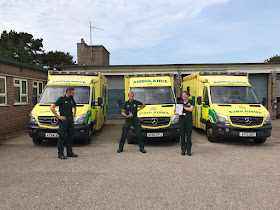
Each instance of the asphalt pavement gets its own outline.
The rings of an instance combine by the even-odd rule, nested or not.
[[[270,209],[280,209],[280,120],[273,121],[273,133],[263,145],[257,145],[251,140],[227,140],[217,143],[210,143],[202,131],[194,129],[193,134],[193,156],[181,156],[180,151],[180,143],[176,143],[166,140],[149,140],[145,142],[146,154],[140,153],[138,144],[125,145],[123,153],[117,153],[123,120],[108,120],[102,130],[93,135],[92,143],[86,146],[75,142],[73,149],[79,156],[78,158],[69,158],[63,161],[57,158],[56,141],[47,141],[39,146],[34,146],[28,134],[24,134],[3,143],[0,147],[0,209],[118,209]]]

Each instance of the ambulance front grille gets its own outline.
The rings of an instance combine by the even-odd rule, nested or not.
[[[231,117],[230,118],[231,122],[236,125],[248,126],[252,126],[261,125],[263,121],[263,117],[255,117],[239,116],[233,116]]]
[[[170,117],[142,117],[144,118],[139,118],[142,125],[145,126],[150,126],[154,127],[168,125],[170,122]]]
[[[57,117],[51,116],[44,116],[42,117],[38,117],[39,123],[42,125],[57,127],[59,125],[59,121]]]

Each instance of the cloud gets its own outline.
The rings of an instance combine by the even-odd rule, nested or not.
[[[118,0],[98,1],[84,0],[80,1],[70,0],[42,0],[38,1],[32,0],[27,0],[23,1],[17,0],[1,0],[0,5],[1,10],[0,17],[0,30],[11,30],[27,32],[33,34],[35,38],[43,38],[44,49],[48,51],[53,50],[57,50],[69,52],[76,55],[76,44],[82,37],[89,45],[89,22],[91,21],[94,26],[105,30],[93,30],[93,44],[102,44],[109,50],[141,48],[150,48],[160,43],[164,40],[172,36],[174,31],[182,21],[189,21],[200,13],[206,8],[213,5],[226,3],[230,0],[153,0],[136,0],[132,1],[126,0]]]

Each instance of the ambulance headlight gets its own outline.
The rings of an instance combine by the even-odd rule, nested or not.
[[[29,123],[32,124],[38,124],[37,120],[37,116],[33,114],[31,114],[29,119]]]
[[[264,124],[271,124],[271,118],[270,114],[266,116],[265,117]]]
[[[222,123],[229,123],[227,116],[222,114],[216,113],[217,122]]]
[[[84,124],[86,120],[86,115],[80,115],[76,117],[75,120],[74,124]]]
[[[172,123],[170,124],[175,124],[179,123],[179,116],[178,115],[174,115],[172,118]]]

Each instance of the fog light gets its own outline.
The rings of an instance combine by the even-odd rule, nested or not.
[[[231,129],[227,128],[225,130],[226,132],[230,132],[228,131]]]
[[[79,131],[82,133],[84,133],[84,130]]]

